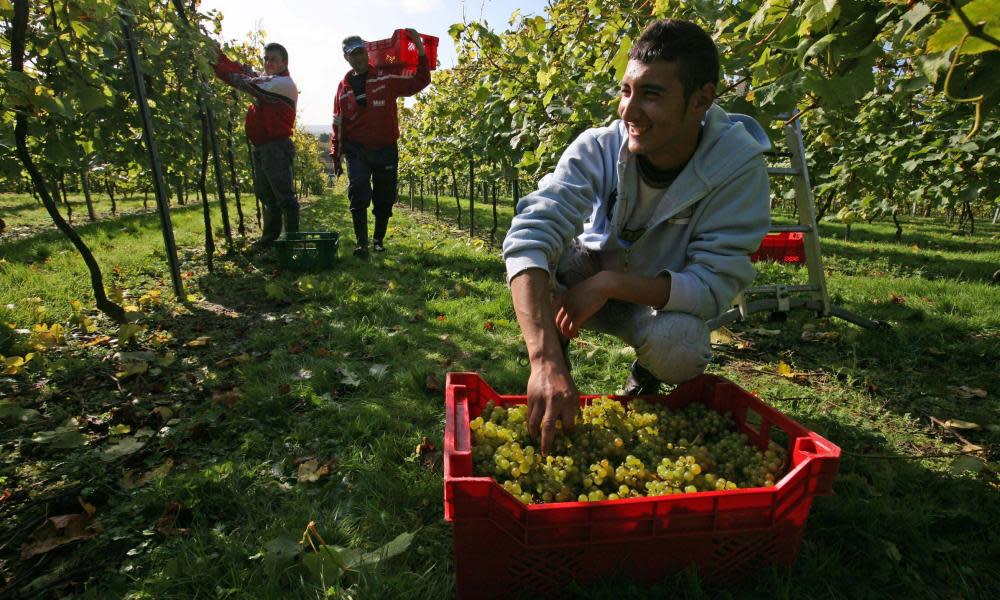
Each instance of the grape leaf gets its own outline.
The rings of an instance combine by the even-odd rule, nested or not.
[[[971,472],[978,473],[985,469],[986,465],[983,461],[973,456],[966,455],[956,458],[952,463],[950,469],[953,474],[959,475],[966,472]]]
[[[615,80],[621,80],[624,74],[628,61],[628,55],[632,45],[632,39],[626,36],[621,41],[618,51],[612,59],[610,64],[615,70]]]
[[[343,559],[341,553],[343,549],[337,546],[321,545],[316,552],[305,553],[302,558],[303,563],[311,575],[316,579],[328,581],[337,581],[343,574],[345,569]]]
[[[134,437],[129,437],[114,445],[105,449],[101,456],[102,460],[107,461],[112,461],[136,452],[144,447],[145,443],[140,441]]]
[[[967,33],[967,29],[956,14],[952,14],[942,26],[931,37],[927,43],[926,52],[930,53],[946,51],[957,47],[963,36]],[[984,30],[986,34],[995,37],[1000,37],[1000,14],[997,10],[996,0],[973,0],[963,7],[963,11],[972,23],[985,22]],[[977,54],[993,50],[998,50],[996,46],[989,42],[970,36],[963,47],[962,54]]]
[[[298,541],[290,536],[284,535],[275,538],[267,542],[264,547],[264,554],[263,563],[265,571],[270,575],[276,575],[292,564],[295,559],[301,552],[301,547]]]

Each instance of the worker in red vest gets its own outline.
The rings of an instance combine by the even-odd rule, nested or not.
[[[220,49],[214,69],[217,76],[237,89],[249,94],[254,99],[248,110],[245,121],[246,133],[253,146],[253,159],[255,167],[254,190],[264,207],[262,236],[256,245],[265,247],[271,245],[281,235],[283,219],[285,233],[299,232],[299,205],[293,184],[294,144],[291,139],[294,128],[298,91],[288,71],[288,53],[281,44],[271,43],[264,48],[264,64],[266,75],[260,76],[247,67],[228,59]]]
[[[430,83],[430,69],[421,37],[414,29],[407,29],[408,36],[418,51],[419,63],[414,74],[404,74],[394,70],[376,68],[369,63],[364,40],[356,35],[343,39],[343,50],[345,58],[352,68],[339,84],[334,101],[330,155],[333,159],[335,174],[340,175],[343,171],[341,156],[347,158],[348,194],[356,241],[355,256],[368,256],[367,209],[373,201],[374,226],[373,250],[382,253],[388,224],[397,195],[398,173],[398,152],[397,141],[399,137],[397,98],[417,94]]]

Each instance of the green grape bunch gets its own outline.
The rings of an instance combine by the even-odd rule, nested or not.
[[[494,478],[503,488],[525,504],[577,501],[582,502],[774,486],[787,469],[787,454],[784,448],[771,441],[763,451],[739,431],[731,415],[717,412],[698,402],[677,410],[637,398],[627,405],[605,396],[595,399],[582,409],[575,427],[568,433],[557,427],[553,453],[543,458],[527,432],[527,409],[525,405],[497,406],[492,400],[470,424],[474,474]]]

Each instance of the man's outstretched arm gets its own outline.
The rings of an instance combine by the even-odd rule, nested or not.
[[[214,72],[221,80],[235,88],[252,96],[258,101],[272,103],[284,100],[288,102],[286,98],[272,90],[268,89],[266,83],[262,88],[262,84],[271,78],[260,78],[257,73],[240,63],[231,60],[220,49],[216,61],[213,65]]]
[[[561,420],[565,431],[572,428],[579,406],[579,396],[566,364],[554,318],[554,311],[551,300],[551,288],[548,273],[541,269],[532,268],[521,272],[511,280],[512,299],[518,322],[527,347],[531,371],[527,385],[528,419],[529,434],[534,438],[541,437],[541,450],[543,455],[549,454],[553,445],[557,421]]]

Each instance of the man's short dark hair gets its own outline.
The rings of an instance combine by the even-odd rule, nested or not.
[[[650,23],[644,30],[629,52],[629,59],[649,64],[658,59],[678,64],[679,77],[684,89],[685,101],[706,83],[718,84],[720,67],[717,47],[711,37],[695,23],[677,19],[662,19]]]
[[[265,52],[276,51],[279,53],[283,61],[287,63],[288,61],[288,54],[286,48],[280,44],[276,43],[270,43],[265,46],[264,50]]]

